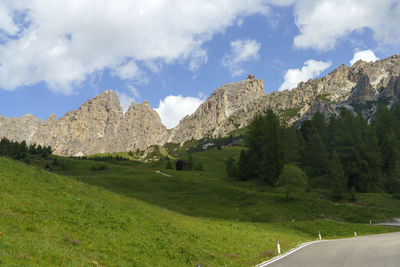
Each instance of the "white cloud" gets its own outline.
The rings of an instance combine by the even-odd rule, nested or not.
[[[177,96],[171,95],[165,98],[164,100],[160,100],[159,107],[155,109],[161,117],[161,121],[165,124],[168,129],[175,127],[179,122],[182,118],[193,113],[204,100],[204,99],[193,97],[183,97],[180,95]]]
[[[15,35],[18,31],[18,27],[14,24],[13,19],[13,12],[12,7],[10,3],[6,4],[5,2],[1,2],[0,5],[0,29],[1,29],[7,34],[11,35]],[[0,34],[0,41],[2,36]]]
[[[379,59],[372,50],[368,49],[368,50],[359,51],[354,54],[353,58],[350,62],[351,66],[352,65],[358,61],[358,60],[362,60],[366,62],[373,62]]]
[[[400,31],[397,29],[400,24],[400,4],[398,0],[371,0],[367,1],[349,0],[323,0],[319,1],[311,0],[301,0],[283,1],[270,0],[270,4],[283,5],[289,5],[294,4],[294,8],[295,22],[300,32],[294,39],[294,45],[298,48],[312,48],[318,50],[328,50],[333,49],[338,42],[344,39],[354,32],[359,32],[369,28],[373,33],[374,39],[381,45],[393,44],[398,45],[400,42]]]
[[[223,57],[222,65],[227,68],[231,70],[233,76],[239,76],[243,74],[245,70],[242,68],[241,63],[243,62],[257,60],[259,57],[259,51],[261,44],[254,40],[237,40],[232,42],[231,43],[231,51]]]
[[[115,68],[113,72],[111,73],[115,76],[119,76],[118,77],[124,80],[131,80],[135,78],[139,80],[141,76],[144,76],[144,74],[139,68],[137,64],[133,61],[129,61],[129,62],[123,64]]]
[[[223,32],[242,18],[256,13],[265,15],[269,12],[265,0],[195,0],[191,1],[181,0],[162,1],[156,0],[104,0],[100,3],[96,0],[67,1],[63,0],[39,0],[23,1],[3,0],[0,5],[0,30],[8,34],[0,34],[0,89],[13,90],[19,86],[36,84],[43,81],[53,90],[68,94],[72,92],[75,85],[80,84],[93,74],[101,74],[106,68],[123,79],[138,79],[140,72],[152,71],[171,63],[188,64],[188,68],[194,71],[207,62],[207,50],[202,46],[216,34]],[[15,12],[25,12],[24,23],[13,20]]]
[[[331,62],[315,61],[317,60],[310,59],[304,63],[304,65],[300,70],[299,68],[295,69],[288,69],[284,77],[284,81],[280,87],[278,91],[283,91],[283,90],[295,88],[300,82],[304,82],[308,80],[316,77],[322,72],[331,66]]]

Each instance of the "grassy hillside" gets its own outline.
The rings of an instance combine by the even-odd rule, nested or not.
[[[269,254],[263,253],[267,250],[266,243],[274,243],[279,231],[286,232],[280,235],[283,243],[292,246],[308,237],[291,230],[282,231],[282,227],[271,225],[260,225],[248,223],[237,223],[191,218],[161,209],[134,199],[128,198],[58,176],[15,162],[0,158],[1,195],[0,238],[1,264],[64,265],[84,265],[91,264],[122,266],[182,266],[199,262],[210,265],[231,264],[248,264],[258,261]]]
[[[361,234],[366,234],[392,231],[388,228],[335,222],[327,220],[289,223],[263,223],[239,222],[214,218],[202,218],[190,217],[160,208],[136,199],[128,194],[117,194],[98,187],[89,185],[4,158],[0,158],[0,224],[0,264],[7,265],[42,266],[46,265],[89,266],[192,266],[199,262],[204,266],[251,266],[275,255],[275,242],[279,238],[284,252],[304,241],[316,239],[315,229],[320,229],[323,235],[329,237],[350,236],[355,229]],[[116,166],[110,165],[108,171],[118,168],[122,177],[129,174],[135,177],[133,170],[137,169],[141,176],[146,173],[149,180],[158,180],[157,176],[153,175],[149,168]],[[84,161],[80,161],[83,165],[75,164],[84,170]],[[146,186],[142,185],[141,191],[146,192]],[[116,174],[110,180],[118,179]],[[98,174],[104,171],[92,171]]]
[[[293,201],[286,201],[284,195],[271,188],[267,187],[262,181],[254,181],[242,182],[233,180],[226,177],[224,161],[228,158],[238,156],[240,148],[230,147],[222,150],[214,149],[192,154],[194,163],[203,165],[204,171],[178,171],[165,169],[166,162],[160,162],[149,164],[131,161],[122,161],[117,164],[104,163],[87,160],[64,159],[67,169],[61,173],[89,184],[96,185],[126,196],[139,199],[186,215],[253,222],[285,222],[295,220],[330,219],[340,221],[366,223],[370,220],[381,221],[393,217],[400,217],[400,201],[386,194],[357,194],[357,202],[333,202],[325,199],[321,192],[310,192],[297,198]],[[106,170],[96,171],[91,169],[98,164],[106,166]],[[171,178],[154,172],[158,170],[167,173]]]

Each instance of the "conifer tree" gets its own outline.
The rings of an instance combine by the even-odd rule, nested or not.
[[[335,200],[341,199],[344,197],[347,191],[347,179],[344,174],[343,168],[338,155],[336,151],[334,150],[333,149],[332,157],[330,162],[329,175],[331,183],[331,194],[332,198],[337,199]]]
[[[247,140],[247,144],[249,149],[248,153],[243,154],[248,156],[246,163],[252,168],[251,175],[257,177],[262,178],[267,184],[274,185],[280,174],[284,163],[284,138],[282,128],[279,120],[275,113],[271,110],[268,110],[264,116],[259,116],[254,119],[250,125]]]
[[[186,162],[186,166],[185,170],[189,170],[190,171],[192,170],[194,165],[193,163],[193,159],[191,154],[189,154],[187,164]]]
[[[238,177],[239,175],[238,170],[238,166],[236,160],[232,158],[227,158],[229,159],[225,162],[226,170],[228,177]]]
[[[250,161],[250,156],[246,152],[245,150],[241,150],[240,156],[239,158],[238,175],[241,180],[249,180],[254,174],[254,170],[251,166]]]
[[[171,162],[172,161],[168,158],[166,166],[166,169],[173,169]]]

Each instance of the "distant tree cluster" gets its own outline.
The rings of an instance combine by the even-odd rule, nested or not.
[[[26,158],[30,155],[39,155],[39,156],[47,159],[48,155],[52,154],[52,150],[50,146],[44,146],[32,144],[28,146],[25,141],[19,142],[15,142],[11,141],[6,138],[2,138],[0,142],[0,156],[3,156],[19,160],[28,159]]]
[[[117,155],[118,156],[114,156],[108,155],[110,156],[96,156],[88,158],[91,160],[98,161],[129,161],[129,159],[125,157]]]
[[[227,172],[229,176],[237,177],[242,180],[257,179],[263,179],[268,185],[283,187],[288,178],[296,176],[296,186],[304,185],[303,181],[308,177],[309,187],[330,189],[331,197],[335,199],[352,198],[355,192],[386,192],[394,194],[400,193],[400,104],[397,103],[391,110],[384,106],[378,108],[375,119],[369,122],[360,114],[355,114],[346,109],[342,109],[340,115],[326,120],[321,113],[317,113],[309,120],[304,121],[299,128],[289,127],[281,122],[272,110],[268,110],[265,115],[256,117],[250,124],[247,139],[247,145],[248,149],[241,152],[239,160],[229,159],[226,163]],[[293,166],[300,169],[304,174],[294,170]],[[288,173],[297,173],[297,175],[289,175]]]

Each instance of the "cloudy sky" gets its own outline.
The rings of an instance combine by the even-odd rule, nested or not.
[[[152,108],[156,109],[168,128],[175,126],[182,117],[194,111],[211,92],[225,83],[243,80],[250,73],[263,80],[266,93],[293,88],[301,81],[325,75],[341,64],[350,65],[360,59],[372,61],[400,53],[400,1],[380,0],[199,0],[1,0],[0,5],[0,114],[6,116],[20,116],[29,112],[43,119],[53,113],[60,117],[106,89],[112,89],[119,94],[122,107],[126,110],[131,101],[140,102],[148,100]]]

